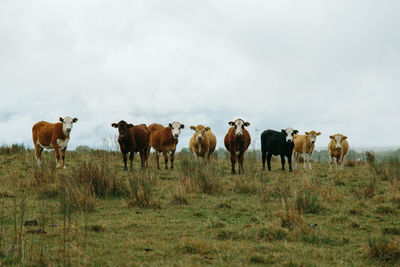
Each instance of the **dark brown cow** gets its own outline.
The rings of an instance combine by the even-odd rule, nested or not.
[[[149,127],[151,133],[150,136],[150,142],[151,148],[152,146],[155,151],[157,164],[157,168],[160,169],[159,160],[159,153],[162,152],[164,157],[165,165],[165,169],[168,169],[168,157],[167,152],[170,152],[171,169],[173,169],[174,154],[176,149],[176,146],[178,142],[178,138],[182,129],[184,128],[184,125],[177,122],[172,122],[174,123],[169,123],[169,127],[165,127],[160,124],[151,124]]]
[[[129,124],[122,119],[119,123],[113,123],[111,126],[118,129],[119,133],[118,142],[120,146],[120,150],[122,154],[124,163],[124,170],[127,171],[127,154],[130,153],[129,157],[130,163],[130,171],[134,170],[133,169],[133,164],[134,154],[139,151],[141,162],[141,168],[147,166],[148,153],[149,149],[150,141],[150,132],[146,125],[144,124],[137,125]]]
[[[232,171],[233,174],[237,173],[235,171],[236,158],[237,156],[239,168],[239,173],[244,173],[243,164],[244,153],[248,148],[251,142],[251,138],[249,132],[243,127],[251,125],[249,122],[245,122],[240,118],[232,122],[231,120],[228,124],[232,126],[228,131],[224,139],[224,143],[226,148],[231,154]],[[236,156],[236,152],[238,155]]]
[[[72,124],[79,120],[68,116],[63,118],[61,117],[59,118],[60,122],[56,123],[51,123],[43,121],[38,122],[32,126],[32,133],[33,141],[35,149],[35,155],[38,166],[41,164],[41,155],[44,148],[50,149],[54,149],[56,157],[57,168],[66,168],[65,163],[65,155],[68,143],[70,139],[70,133],[72,129]],[[60,150],[61,152],[62,163],[60,163]]]

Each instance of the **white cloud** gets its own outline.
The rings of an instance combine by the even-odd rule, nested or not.
[[[133,123],[166,123],[177,120],[188,126],[182,133],[180,147],[187,146],[191,134],[190,125],[205,124],[210,125],[217,136],[219,146],[223,146],[223,139],[228,127],[227,122],[239,117],[251,122],[250,131],[293,127],[301,131],[316,129],[324,134],[317,140],[321,146],[326,146],[330,134],[340,132],[347,134],[352,146],[400,146],[396,133],[400,130],[395,122],[400,110],[397,104],[400,94],[397,87],[399,83],[400,39],[397,33],[400,22],[397,15],[400,5],[396,0],[379,3],[372,1],[245,1],[83,1],[3,1],[0,5],[0,92],[0,143],[31,142],[31,126],[38,120],[57,121],[59,116],[77,116],[79,120],[72,133],[71,146],[86,145],[101,147],[104,139],[117,134],[110,124],[123,119]]]

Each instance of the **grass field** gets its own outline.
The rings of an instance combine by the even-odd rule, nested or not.
[[[348,161],[343,172],[329,172],[327,163],[314,163],[314,170],[300,170],[293,173],[280,171],[280,162],[276,159],[272,164],[273,172],[261,172],[261,161],[249,151],[245,156],[245,175],[231,175],[229,159],[213,159],[209,165],[184,153],[176,154],[175,170],[156,170],[153,154],[149,160],[149,168],[140,171],[137,155],[135,159],[133,172],[124,172],[121,156],[118,152],[96,151],[79,153],[72,151],[67,152],[67,170],[56,170],[53,152],[43,154],[43,166],[35,168],[33,152],[14,145],[0,149],[0,264],[27,265],[132,265],[170,265],[179,266],[212,264],[220,266],[267,265],[300,266],[347,265],[362,266],[400,264],[400,222],[399,218],[400,198],[400,162],[395,158],[381,163],[358,165]]]

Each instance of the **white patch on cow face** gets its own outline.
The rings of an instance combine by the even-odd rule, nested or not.
[[[235,135],[237,136],[241,136],[243,135],[244,121],[240,119],[236,119],[238,120],[235,120]]]
[[[179,136],[181,132],[181,124],[178,122],[173,122],[170,126],[172,131],[172,135],[174,139],[178,139]]]
[[[342,136],[338,135],[336,135],[334,141],[335,139],[335,149],[341,149],[342,147],[342,140],[343,142]]]
[[[286,136],[286,142],[290,143],[293,142],[293,135],[295,134],[293,129],[291,128],[287,128],[285,131],[287,135]]]
[[[74,121],[74,119],[68,116],[64,117],[62,122],[63,124],[63,131],[66,136],[70,136],[69,135],[72,129]]]

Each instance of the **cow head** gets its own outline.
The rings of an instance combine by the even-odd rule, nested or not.
[[[73,123],[75,123],[79,120],[76,118],[72,118],[68,116],[67,116],[63,118],[61,117],[60,116],[59,121],[63,123],[63,131],[66,136],[69,136],[73,126]]]
[[[342,142],[347,139],[347,137],[343,135],[339,134],[335,134],[335,135],[330,136],[330,139],[332,139],[334,143],[333,142],[334,146],[334,149],[339,150],[342,148]]]
[[[285,129],[287,130],[282,129],[281,131],[284,135],[287,143],[292,143],[293,141],[293,136],[299,132],[297,130],[293,130],[293,129],[289,127],[289,128]]]
[[[169,126],[171,129],[173,138],[175,139],[179,139],[178,138],[180,134],[181,130],[182,129],[184,128],[184,124],[179,124],[181,123],[174,121],[176,122],[170,123],[169,122]]]
[[[204,138],[206,132],[210,130],[210,127],[205,127],[202,125],[198,125],[197,127],[193,126],[190,126],[190,130],[191,129],[195,131],[196,139],[200,145],[203,142]]]
[[[235,127],[235,135],[236,137],[240,137],[243,136],[243,130],[245,126],[247,127],[251,124],[248,122],[244,122],[241,118],[237,119],[233,122],[233,121],[228,122],[229,125]]]
[[[111,127],[118,128],[119,134],[119,135],[121,138],[125,137],[126,134],[127,136],[128,130],[128,129],[133,127],[133,124],[128,124],[126,121],[122,120],[120,122],[116,123],[112,123]]]
[[[305,132],[305,133],[310,139],[311,144],[315,144],[315,143],[317,136],[318,136],[322,133],[318,132],[316,132],[313,130],[309,132]]]

